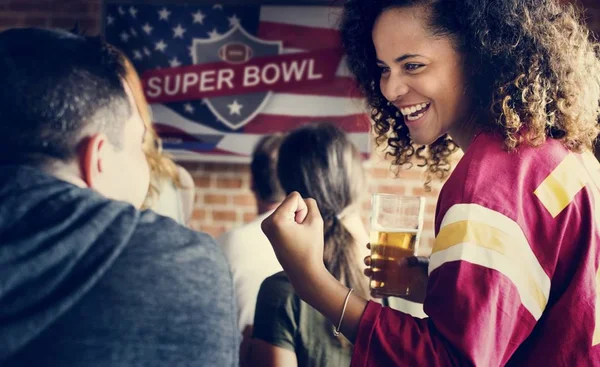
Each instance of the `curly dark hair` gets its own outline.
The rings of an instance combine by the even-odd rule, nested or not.
[[[555,0],[347,0],[341,22],[341,38],[347,54],[347,62],[370,106],[378,144],[388,142],[388,154],[393,157],[393,164],[398,166],[411,165],[415,157],[420,166],[425,166],[429,183],[432,177],[445,178],[451,170],[449,157],[458,147],[446,134],[427,147],[415,147],[409,135],[402,114],[384,98],[379,87],[380,71],[376,62],[376,54],[372,39],[372,30],[379,15],[388,8],[397,7],[424,6],[427,11],[428,30],[435,36],[447,36],[452,40],[458,52],[463,55],[467,90],[471,97],[478,130],[495,131],[503,135],[507,150],[515,150],[520,144],[541,145],[547,138],[560,139],[568,149],[575,151],[591,149],[599,131],[597,123],[600,113],[600,63],[597,43],[591,39],[587,27],[583,24],[581,11],[570,5],[561,4]]]

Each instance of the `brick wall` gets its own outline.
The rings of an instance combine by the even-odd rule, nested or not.
[[[181,164],[193,174],[197,190],[196,205],[192,223],[192,228],[201,229],[216,237],[224,231],[251,220],[255,217],[255,203],[249,188],[249,165],[236,164],[190,163]],[[76,21],[92,36],[100,31],[100,0],[0,0],[0,29],[30,26],[72,28]],[[402,171],[396,179],[389,169],[389,163],[376,155],[366,163],[369,180],[369,193],[376,192],[397,193],[407,195],[424,195],[427,199],[427,215],[423,235],[422,252],[426,253],[432,244],[433,236],[433,214],[440,184],[435,183],[431,192],[427,193],[423,190],[421,174],[418,170]],[[580,0],[587,9],[586,13],[591,29],[600,33],[600,2],[596,0]],[[368,214],[368,197],[363,203],[365,218]]]
[[[191,173],[195,180],[197,192],[196,199],[196,208],[191,225],[214,235],[218,235],[224,231],[253,219],[256,215],[255,201],[250,190],[250,174],[248,165],[237,164],[191,163],[180,163]],[[440,187],[440,183],[434,183],[431,192],[425,192],[422,184],[420,170],[401,171],[398,177],[391,171],[389,163],[376,156],[370,159],[365,165],[368,175],[369,193],[378,192],[394,193],[408,195],[421,195],[426,197],[426,209],[427,215],[422,239],[423,251],[430,250],[433,238],[433,213],[435,209],[435,203]],[[369,198],[366,194],[363,203],[364,220],[367,220],[369,209]]]

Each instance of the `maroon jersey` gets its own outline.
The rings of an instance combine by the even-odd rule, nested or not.
[[[559,141],[549,140],[537,149],[523,145],[513,154],[503,150],[502,138],[493,134],[479,134],[441,190],[436,213],[436,239],[430,260],[428,289],[424,308],[429,318],[419,319],[370,302],[361,320],[351,366],[444,366],[451,365],[504,366],[600,366],[600,165],[591,153],[578,154],[569,151]]]

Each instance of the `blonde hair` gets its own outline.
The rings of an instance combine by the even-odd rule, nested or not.
[[[151,206],[160,194],[160,182],[165,179],[171,180],[177,188],[184,188],[179,178],[179,172],[177,166],[171,158],[162,151],[162,142],[153,126],[151,111],[149,106],[145,98],[141,81],[137,72],[131,61],[121,52],[122,61],[126,72],[125,77],[125,81],[130,88],[138,110],[146,129],[146,134],[143,144],[143,150],[146,156],[150,170],[150,184],[148,192],[142,208],[146,209]]]

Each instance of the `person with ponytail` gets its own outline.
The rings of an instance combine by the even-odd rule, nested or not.
[[[368,235],[359,213],[361,195],[365,192],[365,176],[359,152],[345,133],[333,125],[325,123],[305,125],[291,132],[283,141],[279,151],[278,175],[281,185],[288,195],[296,190],[304,197],[311,197],[318,202],[324,221],[324,248],[323,261],[329,272],[342,283],[364,297],[368,297],[368,278],[363,275],[361,262],[365,254],[361,252],[368,241]],[[255,366],[349,366],[353,349],[347,339],[334,337],[332,333],[336,326],[297,296],[283,271],[266,279],[260,289],[255,313],[251,359]]]

